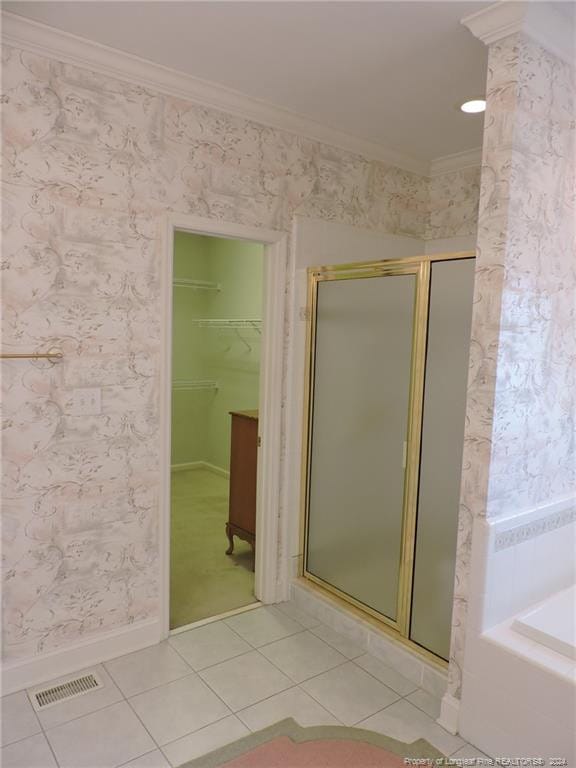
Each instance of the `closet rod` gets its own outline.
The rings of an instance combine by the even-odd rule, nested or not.
[[[259,330],[262,324],[262,320],[257,318],[227,319],[196,318],[189,321],[193,325],[210,327],[233,328],[252,328]]]
[[[213,380],[183,380],[179,381],[177,380],[172,383],[172,388],[175,390],[195,390],[218,389],[218,382]]]

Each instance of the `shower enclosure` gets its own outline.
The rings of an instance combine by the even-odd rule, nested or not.
[[[475,256],[469,252],[309,269],[309,313],[307,412],[303,529],[304,577],[381,621],[398,637],[439,658],[448,659],[469,351]]]

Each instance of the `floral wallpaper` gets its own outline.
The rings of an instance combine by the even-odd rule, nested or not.
[[[448,173],[433,177],[429,180],[430,207],[429,216],[426,231],[426,239],[431,239],[471,235],[476,233],[478,217],[478,211],[480,187],[480,168],[476,167]]]
[[[474,516],[512,516],[574,495],[576,484],[575,420],[576,416],[576,249],[575,234],[576,212],[574,72],[563,62],[520,33],[490,45],[478,233],[476,278],[458,542],[449,692],[459,698],[468,600],[472,523]]]
[[[160,318],[159,277],[162,257],[157,224],[168,210],[289,231],[294,213],[405,235],[446,237],[475,231],[476,180],[469,172],[454,177],[454,206],[450,201],[450,178],[429,179],[291,134],[6,46],[3,51],[3,93],[4,177],[2,282],[4,351],[62,349],[64,362],[2,361],[3,532],[3,646],[5,660],[22,659],[74,643],[84,637],[158,615],[159,404]],[[102,407],[98,415],[80,415],[72,391],[77,387],[101,387]]]

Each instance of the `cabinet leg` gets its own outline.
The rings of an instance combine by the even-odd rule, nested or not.
[[[227,522],[225,527],[226,531],[226,534],[229,542],[229,546],[226,552],[227,555],[231,555],[233,553],[234,549],[234,543],[233,534],[230,528],[228,523]]]

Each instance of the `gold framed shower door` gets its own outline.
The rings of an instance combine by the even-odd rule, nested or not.
[[[300,549],[302,556],[300,575],[317,588],[328,593],[360,613],[399,640],[441,667],[446,667],[446,661],[409,639],[415,549],[422,428],[428,318],[431,281],[431,262],[474,258],[474,251],[435,254],[397,259],[308,268],[306,354],[302,459],[301,478]],[[382,277],[414,274],[416,281],[413,317],[408,413],[406,463],[402,509],[400,564],[395,619],[390,618],[312,573],[308,569],[308,543],[311,454],[314,393],[318,284],[327,281]]]

